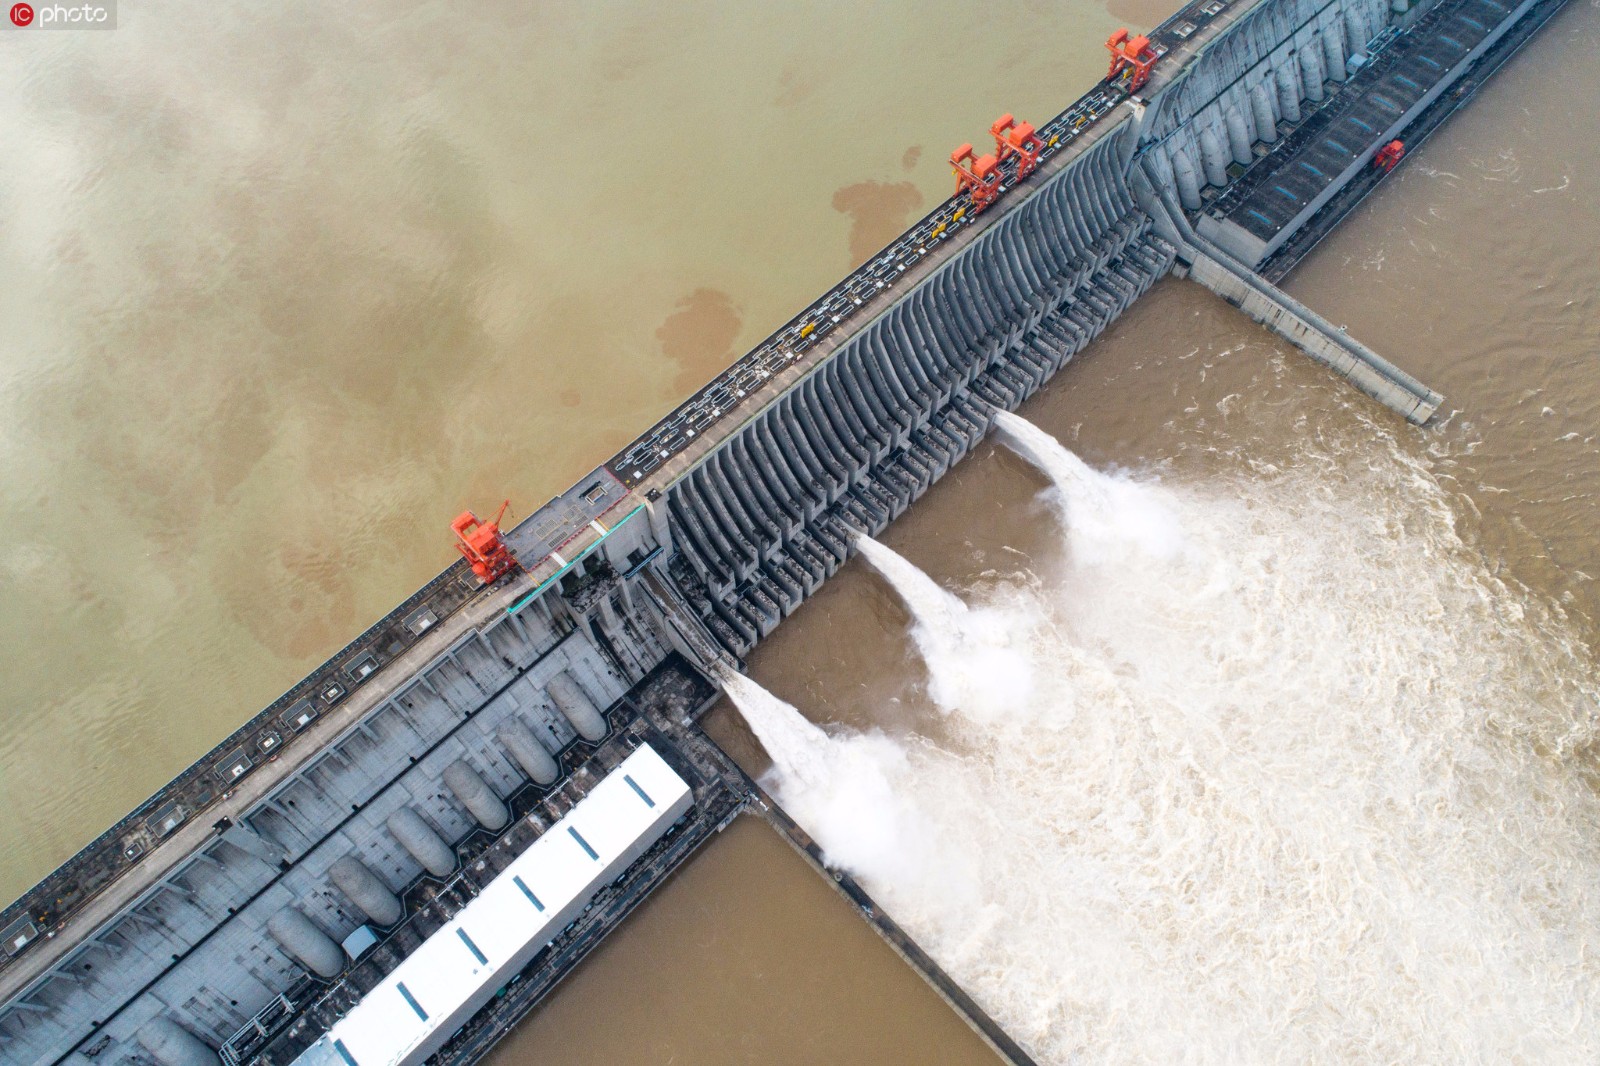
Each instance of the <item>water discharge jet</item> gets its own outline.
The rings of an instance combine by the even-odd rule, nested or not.
[[[951,914],[970,914],[980,897],[974,869],[958,856],[954,863],[939,855],[928,821],[899,800],[896,777],[907,770],[909,750],[880,735],[825,731],[753,680],[730,669],[722,669],[716,678],[774,761],[763,781],[776,805],[761,804],[767,819],[861,914],[887,942],[1010,1066],[1035,1066],[1035,1060],[878,903],[900,904],[903,890],[940,894]],[[870,896],[854,877],[871,875],[883,891]]]
[[[718,680],[772,760],[777,771],[785,779],[804,786],[817,787],[827,783],[830,739],[822,729],[804,718],[794,707],[779,699],[750,678],[727,669]]]
[[[728,670],[718,680],[774,763],[762,782],[785,809],[818,841],[830,865],[876,880],[885,887],[881,897],[889,901],[906,884],[924,884],[931,866],[932,836],[922,816],[899,798],[898,780],[908,769],[907,748],[879,732],[825,731],[749,677]]]
[[[1047,432],[1018,415],[1003,410],[995,412],[993,424],[1000,441],[1050,479],[1077,563],[1131,562],[1135,558],[1171,559],[1183,550],[1182,526],[1168,499],[1135,480],[1096,471]]]
[[[900,818],[928,841],[918,868],[888,862],[854,867],[921,945],[1041,1061],[1157,1061],[1593,1061],[1600,980],[1592,946],[1600,932],[1600,810],[1576,753],[1593,740],[1593,724],[1572,713],[1572,692],[1594,700],[1594,672],[1557,616],[1494,580],[1455,535],[1443,490],[1391,440],[1360,439],[1356,464],[1318,453],[1289,470],[1185,488],[1073,468],[1062,501],[1072,529],[1087,517],[1076,481],[1104,489],[1106,550],[1127,506],[1161,514],[1182,533],[1182,550],[1153,558],[1125,535],[1118,565],[1073,558],[1040,582],[980,605],[1013,629],[1038,675],[1034,697],[1014,715],[961,720],[961,755],[909,738],[883,777]],[[795,815],[822,839],[851,775],[841,772],[800,789]],[[958,906],[935,871],[974,871]],[[1029,612],[1056,612],[1060,631],[1035,633]]]
[[[891,585],[919,624],[940,631],[955,639],[968,613],[968,608],[959,598],[940,587],[934,580],[904,557],[869,537],[863,535],[856,538],[855,543],[863,559]]]
[[[1001,622],[989,607],[974,609],[943,588],[916,565],[884,545],[863,535],[855,539],[861,558],[889,583],[913,617],[912,636],[928,667],[930,696],[943,711],[960,711],[969,716],[985,718],[1017,711],[1031,696],[1032,670],[1027,656],[1014,646],[1015,618]]]

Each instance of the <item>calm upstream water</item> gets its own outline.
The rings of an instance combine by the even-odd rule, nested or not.
[[[0,508],[0,804],[0,896],[20,892],[449,560],[448,519],[510,496],[518,516],[566,486],[949,190],[943,155],[1006,110],[1040,122],[1097,78],[1109,29],[1152,24],[1169,6],[940,3],[887,11],[850,5],[474,5],[469,16],[442,6],[125,4],[117,32],[0,37]],[[1103,585],[1107,558],[1132,575],[1168,565],[1122,555],[1135,530],[1103,558],[1062,537],[1063,513],[1039,472],[1004,449],[975,455],[884,537],[943,586],[983,603],[1016,588],[1053,591],[1045,670],[1087,648],[1041,748],[1007,744],[1009,724],[944,714],[902,601],[863,565],[852,565],[756,654],[753,676],[818,723],[884,737],[905,756],[894,780],[912,823],[951,829],[925,869],[983,872],[957,907],[858,859],[871,887],[1040,1058],[1169,1058],[1173,1034],[1201,1052],[1323,1026],[1326,1054],[1377,1046],[1408,1062],[1547,1056],[1594,1029],[1594,971],[1536,943],[1594,945],[1593,911],[1561,890],[1598,869],[1594,839],[1565,835],[1550,802],[1581,808],[1596,763],[1586,737],[1600,629],[1600,371],[1599,243],[1600,8],[1578,0],[1291,277],[1289,289],[1448,396],[1441,429],[1404,428],[1196,287],[1164,282],[1022,412],[1097,469],[1159,486],[1179,541],[1204,546],[1218,582]],[[785,847],[753,823],[719,838],[506,1044],[496,1062],[981,1062],[989,1054]],[[1321,842],[1388,877],[1385,857],[1444,873],[1388,892],[1414,920],[1281,858],[1294,826],[1338,810],[1363,811]],[[1007,847],[957,832],[960,797],[989,796],[1073,877],[1051,881]],[[1197,776],[1187,836],[1140,838],[1168,764]],[[1308,973],[1324,973],[1346,1026],[1272,1002]],[[1505,1042],[1463,1037],[1428,989],[1478,1004]],[[1419,928],[1435,968],[1400,966],[1368,945]],[[1531,868],[1555,899],[1507,924],[1459,920],[1540,895]],[[754,769],[767,761],[731,709],[715,728]],[[1208,761],[1247,742],[1280,753],[1257,770]],[[1325,892],[1320,925],[1261,902]],[[1526,831],[1520,858],[1491,846],[1493,816]],[[1076,910],[1035,887],[1082,888],[1096,903]],[[1253,807],[1265,782],[1281,782],[1294,802]],[[1148,772],[1092,775],[1071,754]],[[1085,828],[1027,820],[1044,809],[1081,815]],[[1152,604],[1158,613],[1096,614],[1100,602]],[[1352,784],[1333,799],[1328,766]]]

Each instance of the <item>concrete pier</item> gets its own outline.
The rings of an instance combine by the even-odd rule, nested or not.
[[[1418,426],[1429,422],[1444,398],[1257,275],[1197,251],[1188,266],[1179,268],[1180,273],[1207,288],[1342,377],[1363,392]]]

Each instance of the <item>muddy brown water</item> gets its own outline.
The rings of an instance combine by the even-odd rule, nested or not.
[[[8,658],[0,704],[0,895],[22,890],[447,560],[447,517],[511,493],[526,510],[593,464],[946,189],[941,146],[977,136],[999,109],[1042,118],[1097,75],[1106,30],[1153,9],[938,4],[888,13],[826,4],[779,10],[699,4],[660,13],[623,3],[533,14],[492,4],[476,19],[355,8],[347,18],[255,12],[220,27],[181,3],[127,11],[116,34],[67,35],[7,66],[6,142],[19,146],[0,178],[8,238],[1,246],[0,628]],[[1488,571],[1560,613],[1591,663],[1599,642],[1600,306],[1599,150],[1600,8],[1576,2],[1324,243],[1286,287],[1448,397],[1439,428],[1414,432],[1392,421],[1205,292],[1178,280],[1161,283],[1023,411],[1095,465],[1152,471],[1178,485],[1295,464],[1311,442],[1387,433],[1443,487],[1462,538]],[[495,1053],[498,1066],[537,1062],[979,1062],[989,1053],[778,839],[746,819],[701,853]],[[853,564],[755,653],[752,674],[818,721],[949,739],[918,699],[924,680],[898,599]],[[1022,560],[1047,570],[1055,552],[1036,472],[1008,453],[986,449],[952,473],[883,538],[949,587],[979,586]],[[722,708],[712,729],[753,771],[767,762],[739,718]],[[939,70],[951,62],[987,72],[982,93]],[[1046,33],[1059,51],[1010,46]]]
[[[775,832],[754,817],[742,817],[630,917],[626,936],[613,936],[486,1061],[500,1066],[553,1061],[577,1064],[648,1063],[878,1063],[923,1061],[976,1066],[996,1061],[991,1051],[901,961],[834,890],[809,870]]]
[[[947,0],[902,11],[835,3],[751,7],[710,0],[656,7],[618,0],[571,9],[480,3],[469,13],[378,4],[260,8],[168,0],[125,10],[115,33],[3,34],[0,275],[0,637],[7,652],[0,715],[0,896],[19,894],[450,561],[450,519],[509,497],[519,518],[571,484],[840,277],[871,246],[949,191],[948,148],[984,134],[999,109],[1043,120],[1097,78],[1114,16],[1084,0],[1059,8],[1024,2],[978,11]],[[1062,50],[1016,49],[1014,42],[1067,21]],[[943,69],[987,70],[982,94]]]

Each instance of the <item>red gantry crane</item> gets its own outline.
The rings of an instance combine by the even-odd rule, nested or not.
[[[1125,72],[1131,72],[1128,88],[1129,93],[1136,93],[1147,83],[1152,68],[1159,57],[1152,48],[1148,37],[1143,35],[1131,36],[1127,28],[1120,28],[1109,38],[1106,45],[1112,56],[1108,75],[1108,79],[1116,79]]]
[[[474,511],[463,512],[453,521],[451,527],[457,538],[457,548],[470,565],[473,571],[485,585],[491,584],[518,565],[500,531],[499,524],[509,506],[509,500],[505,500],[492,522],[480,522]]]
[[[997,158],[993,155],[976,156],[973,146],[969,143],[961,146],[952,153],[950,160],[957,179],[957,195],[964,191],[970,191],[974,215],[980,213],[997,199],[1000,192],[1001,174]]]
[[[991,127],[991,133],[995,140],[997,152],[997,162],[1002,163],[1011,156],[1017,157],[1017,182],[1023,180],[1035,169],[1044,146],[1031,124],[1017,121],[1010,113],[1001,116]]]
[[[1390,142],[1380,149],[1374,157],[1374,165],[1379,169],[1387,173],[1392,171],[1405,154],[1405,147],[1402,141],[1397,139]]]

